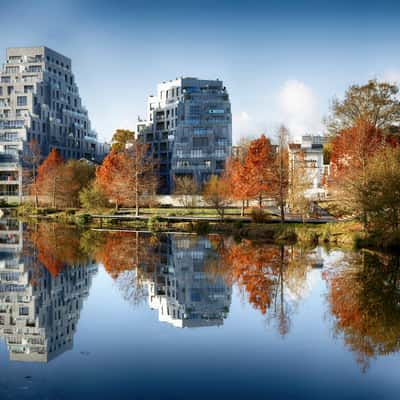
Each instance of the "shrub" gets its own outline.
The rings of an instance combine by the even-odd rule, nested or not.
[[[103,208],[107,208],[108,204],[107,200],[104,194],[101,190],[98,185],[94,184],[81,190],[79,197],[82,207],[86,209],[90,209],[97,210]]]
[[[201,235],[205,235],[209,233],[210,231],[210,225],[208,221],[197,221],[192,225],[193,227],[193,231],[198,234]]]
[[[91,215],[89,214],[82,214],[77,217],[77,223],[81,225],[85,225],[89,223],[90,223],[91,219]]]
[[[260,208],[253,208],[251,211],[251,217],[253,222],[258,223],[265,223],[268,218],[268,217],[264,210]]]
[[[166,227],[166,223],[164,223],[162,222],[162,218],[158,216],[153,216],[149,218],[147,222],[147,226],[150,231],[156,231],[162,228]]]
[[[67,209],[66,208],[65,213],[67,216],[75,215],[76,211],[75,209]]]
[[[242,229],[244,224],[243,225],[243,221],[239,220],[235,221],[234,221],[233,225],[235,230],[240,230]]]

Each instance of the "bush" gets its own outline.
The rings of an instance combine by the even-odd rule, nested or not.
[[[234,220],[233,226],[235,230],[240,230],[242,229],[244,224],[243,221],[239,220],[235,221]]]
[[[210,225],[208,221],[198,221],[193,224],[192,225],[193,232],[194,232],[200,235],[205,235],[209,233],[210,231]]]
[[[91,215],[89,214],[82,214],[77,217],[77,223],[81,225],[85,225],[89,223],[90,223],[91,219]]]
[[[75,209],[67,209],[66,208],[65,213],[67,216],[75,215],[76,211]]]
[[[147,222],[147,226],[150,231],[156,231],[166,227],[167,224],[162,222],[162,218],[158,216],[153,216],[149,218]]]
[[[104,208],[108,206],[107,200],[104,194],[101,190],[96,184],[93,184],[81,190],[79,197],[82,207],[89,210],[91,209],[96,210]]]
[[[268,216],[263,209],[259,208],[253,208],[251,211],[251,217],[253,222],[258,223],[263,223],[267,221],[268,217]]]

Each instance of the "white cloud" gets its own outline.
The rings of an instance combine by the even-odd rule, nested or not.
[[[303,82],[295,80],[288,80],[283,84],[278,93],[278,113],[280,121],[287,126],[292,136],[298,136],[306,134],[314,134],[321,133],[322,127],[321,118],[321,114],[318,101],[312,89]]]

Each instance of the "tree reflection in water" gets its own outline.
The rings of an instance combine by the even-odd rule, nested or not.
[[[371,358],[397,352],[400,347],[399,337],[400,333],[400,265],[398,256],[382,254],[365,250],[358,253],[346,253],[343,259],[338,264],[327,270],[324,276],[328,284],[329,291],[327,296],[331,314],[333,318],[334,332],[343,336],[345,343],[357,356],[357,361],[364,371],[368,369]]]
[[[237,285],[249,302],[264,315],[269,323],[276,324],[281,335],[285,335],[290,331],[291,315],[295,312],[298,302],[308,291],[307,272],[311,269],[312,261],[316,256],[315,252],[306,251],[300,247],[265,244],[244,240],[237,244],[231,240],[225,241],[220,238],[224,243],[218,243],[217,247],[221,258],[221,262],[226,266],[230,282]]]

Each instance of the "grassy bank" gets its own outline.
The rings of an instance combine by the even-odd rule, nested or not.
[[[91,228],[105,228],[149,230],[156,232],[164,232],[168,231],[197,233],[198,234],[217,233],[256,240],[260,240],[268,242],[275,242],[292,243],[297,242],[309,245],[326,244],[334,246],[340,246],[364,248],[365,247],[391,250],[400,248],[400,235],[383,235],[373,234],[367,235],[363,233],[361,224],[357,221],[341,222],[331,222],[323,224],[293,223],[280,224],[279,222],[259,223],[242,221],[233,217],[240,217],[237,209],[230,209],[226,216],[232,217],[230,221],[174,221],[162,219],[170,216],[217,217],[215,210],[201,208],[190,210],[178,208],[174,209],[143,209],[141,215],[148,218],[141,220],[123,220],[124,213],[118,213],[114,210],[102,210],[91,213],[78,209],[56,210],[49,208],[40,208],[36,210],[21,205],[17,210],[19,215],[26,221],[44,220],[75,224]],[[93,214],[100,214],[115,215],[116,219],[105,219],[101,221],[92,217]]]

